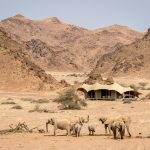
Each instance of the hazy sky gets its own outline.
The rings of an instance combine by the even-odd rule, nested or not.
[[[46,18],[57,17],[64,22],[81,26],[86,28],[93,29],[99,28],[115,24],[126,25],[137,30],[144,31],[146,31],[149,27],[150,29],[150,0],[0,0],[0,20],[4,19],[8,17],[13,16],[19,13],[31,19],[42,19]]]

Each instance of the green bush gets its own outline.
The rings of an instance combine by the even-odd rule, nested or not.
[[[78,110],[82,108],[82,107],[86,107],[87,105],[86,101],[79,98],[77,94],[76,94],[74,89],[70,89],[68,90],[64,93],[63,94],[61,93],[58,95],[60,96],[53,101],[56,102],[62,105],[63,107],[63,109],[73,109],[71,110],[75,109],[79,109]]]

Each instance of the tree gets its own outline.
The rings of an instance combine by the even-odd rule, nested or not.
[[[63,109],[81,109],[82,107],[86,107],[87,105],[86,101],[79,98],[80,97],[76,94],[74,89],[70,89],[68,90],[64,93],[59,93],[59,97],[54,100],[54,102],[56,102],[62,105],[63,107]]]

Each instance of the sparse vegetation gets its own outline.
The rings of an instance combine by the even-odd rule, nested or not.
[[[129,104],[133,102],[129,99],[125,100],[123,100],[123,104]]]
[[[22,101],[28,101],[32,103],[49,103],[49,100],[47,99],[38,99],[38,100],[30,98],[21,98]]]
[[[14,100],[11,98],[7,98],[7,100]]]
[[[23,109],[22,106],[18,105],[11,107],[11,109]]]
[[[78,77],[78,74],[74,73],[72,74],[67,75],[69,76]]]
[[[19,100],[25,101],[29,101],[29,102],[34,100],[31,98],[22,98]]]
[[[3,102],[0,104],[5,104],[12,105],[16,104],[16,103],[12,101],[13,102]]]
[[[31,110],[28,111],[31,112],[38,112],[43,113],[41,112],[49,113],[49,110],[48,109],[40,108],[40,106],[39,105],[35,105],[35,107]]]
[[[139,85],[143,87],[144,87],[149,84],[146,82],[139,82]]]
[[[87,105],[86,101],[79,98],[77,94],[76,94],[74,89],[70,89],[68,90],[64,93],[62,94],[60,93],[58,98],[57,98],[53,101],[56,102],[62,105],[63,107],[63,109],[81,109],[81,107],[86,107]]]
[[[136,84],[131,84],[130,87],[136,91],[137,91],[141,88],[140,87],[135,85]]]
[[[32,100],[31,103],[49,103],[49,100],[47,99],[40,99],[36,100]]]
[[[74,81],[74,85],[79,85],[81,83],[78,81]]]

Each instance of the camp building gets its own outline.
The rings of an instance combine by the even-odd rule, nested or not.
[[[104,84],[97,83],[93,84],[83,84],[80,88],[79,86],[78,90],[84,92],[85,96],[86,99],[101,100],[108,100],[125,99],[134,99],[139,96],[140,93],[129,87],[124,87],[119,84],[115,83],[111,84]]]

